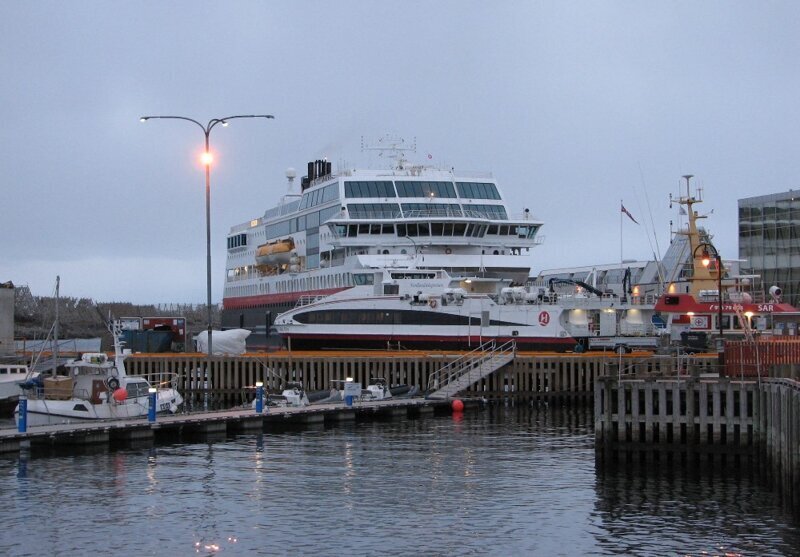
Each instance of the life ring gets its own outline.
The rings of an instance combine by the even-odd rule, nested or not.
[[[445,249],[445,253],[449,255],[450,254],[452,253],[451,247],[450,249],[449,247]]]
[[[107,379],[107,384],[109,388],[112,392],[116,390],[120,387],[120,383],[118,379],[115,377],[111,377]]]
[[[437,300],[433,298],[430,298],[428,302],[430,307],[432,308],[436,308],[437,306]]]

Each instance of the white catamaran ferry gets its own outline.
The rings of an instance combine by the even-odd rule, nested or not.
[[[389,144],[394,167],[384,170],[345,169],[333,173],[330,161],[308,162],[308,174],[302,178],[301,193],[285,195],[280,203],[257,218],[232,228],[227,239],[227,265],[222,328],[246,328],[252,331],[247,343],[252,350],[265,347],[277,337],[292,348],[470,348],[490,340],[514,340],[520,348],[571,350],[581,341],[573,331],[587,329],[584,308],[616,309],[614,329],[641,336],[650,325],[648,309],[623,314],[618,298],[579,291],[575,300],[555,299],[551,292],[525,285],[530,273],[531,249],[540,243],[541,223],[521,201],[507,202],[492,175],[465,174],[407,162],[401,142]],[[295,172],[287,171],[291,191]]]

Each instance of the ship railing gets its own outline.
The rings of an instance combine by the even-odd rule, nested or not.
[[[301,307],[315,303],[327,297],[323,295],[304,295],[300,297],[294,307]]]

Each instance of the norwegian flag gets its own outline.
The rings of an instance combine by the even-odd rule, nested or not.
[[[621,212],[627,215],[634,223],[639,224],[629,211],[621,204]]]

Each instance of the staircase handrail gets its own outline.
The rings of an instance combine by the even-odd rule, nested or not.
[[[428,383],[428,392],[442,389],[481,365],[496,358],[516,351],[516,341],[512,339],[497,347],[496,340],[487,341],[475,349],[459,357],[430,375]]]

